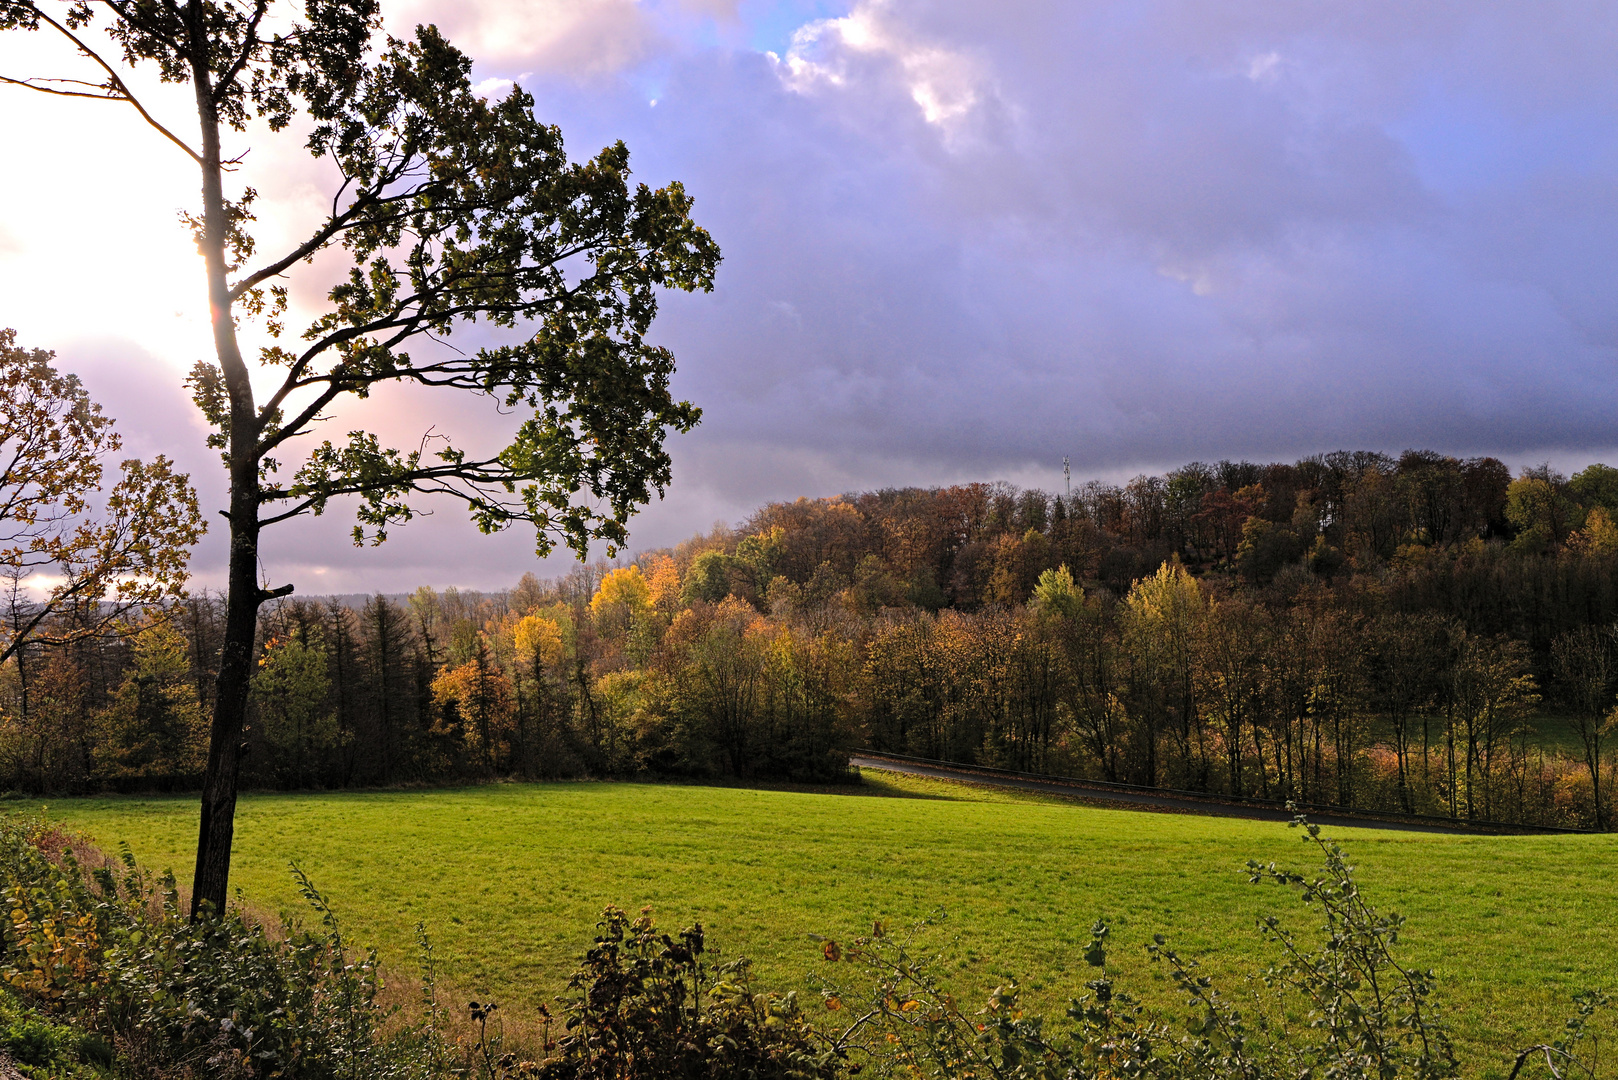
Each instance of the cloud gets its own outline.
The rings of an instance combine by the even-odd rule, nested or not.
[[[453,4],[436,0],[414,0],[387,8],[388,27],[399,35],[418,23],[436,23],[457,46],[481,63],[501,67],[514,64],[546,75],[596,79],[625,71],[648,57],[660,44],[661,34],[644,8],[633,0],[525,0],[521,4],[494,0],[458,0]]]
[[[1614,180],[1612,90],[1589,48],[1549,96],[1515,63],[1488,74],[1513,41],[1552,64],[1549,37],[1610,36],[1610,17],[1571,6],[1546,22],[1500,9],[1450,9],[1405,28],[1395,7],[1374,5],[1358,17],[1330,4],[1310,18],[1268,7],[1095,3],[996,9],[965,3],[871,3],[807,27],[766,79],[743,62],[686,72],[639,147],[677,129],[681,145],[657,148],[676,161],[729,255],[717,303],[669,306],[697,398],[709,406],[708,437],[860,447],[874,475],[921,456],[945,472],[971,462],[983,475],[1071,452],[1088,467],[1236,453],[1282,455],[1365,443],[1502,451],[1611,443],[1613,322],[1597,299],[1614,272],[1609,239],[1618,216],[1594,196]],[[1436,100],[1457,115],[1440,134],[1470,121],[1497,141],[1494,169],[1454,179],[1440,166],[1460,150],[1420,130]],[[1565,137],[1523,177],[1521,149],[1541,144],[1548,129]],[[723,113],[723,142],[692,132],[695,116]],[[916,91],[938,70],[953,96]],[[974,139],[950,139],[949,127],[974,123]],[[928,102],[958,102],[948,116]]]
[[[1282,458],[1341,447],[1409,447],[1565,461],[1618,446],[1618,201],[1617,8],[1562,0],[1535,4],[1145,0],[852,0],[553,0],[521,5],[420,0],[388,10],[392,29],[434,20],[475,59],[484,90],[520,80],[578,157],[623,137],[642,181],[681,180],[727,255],[714,294],[669,296],[652,334],[680,358],[674,389],[706,410],[701,428],[674,441],[675,487],[636,524],[636,544],[665,544],[772,498],[999,476],[1056,486],[1065,455],[1081,479],[1222,457]],[[12,249],[0,252],[0,289],[31,341],[120,364],[176,374],[207,349],[193,258],[171,217],[196,186],[184,166],[115,123],[56,107],[0,110],[3,145],[51,147],[49,165],[0,177]],[[375,550],[349,547],[342,513],[273,531],[265,555],[270,575],[331,582],[330,590],[508,582],[533,563],[531,537],[470,538],[460,511],[446,505]],[[328,179],[291,139],[254,140],[266,250],[297,234],[318,210]],[[408,446],[431,424],[468,439],[501,431],[476,401],[386,394],[347,415]],[[199,437],[172,417],[185,406],[129,394],[120,426],[175,440]],[[306,312],[322,302],[316,280],[293,293]],[[100,181],[114,153],[128,179],[119,186]],[[746,46],[756,28],[776,56]]]
[[[682,13],[705,17],[727,23],[735,23],[741,19],[740,9],[742,0],[677,0],[676,8]]]
[[[487,100],[499,100],[508,96],[516,84],[515,80],[493,77],[481,81],[472,87],[473,92],[478,96]]]
[[[865,3],[845,17],[820,20],[805,25],[794,35],[792,47],[779,65],[783,80],[797,92],[813,94],[822,84],[843,89],[855,84],[868,91],[873,82],[891,81],[902,87],[927,122],[950,132],[980,104],[989,92],[982,68],[966,50],[942,46],[917,33],[915,27],[896,17],[892,3]]]

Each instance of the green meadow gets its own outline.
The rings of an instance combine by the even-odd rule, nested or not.
[[[395,980],[415,977],[415,926],[425,924],[446,980],[460,993],[499,1000],[518,1012],[560,992],[603,906],[652,907],[666,928],[700,920],[724,953],[750,956],[761,986],[803,988],[821,959],[810,933],[845,936],[865,931],[877,917],[899,925],[946,913],[927,940],[948,956],[949,981],[968,998],[1014,975],[1029,989],[1030,1006],[1055,1015],[1089,976],[1080,953],[1097,916],[1114,924],[1114,958],[1136,989],[1170,1003],[1166,985],[1141,948],[1158,931],[1242,995],[1242,978],[1271,958],[1254,922],[1273,912],[1301,931],[1316,921],[1292,894],[1273,885],[1251,886],[1242,870],[1249,857],[1312,869],[1312,850],[1287,826],[1202,816],[1133,812],[868,772],[866,785],[843,792],[617,783],[512,784],[448,790],[249,795],[239,807],[232,885],[262,912],[298,911],[301,903],[287,866],[294,860],[329,898],[353,940],[376,945]],[[1490,1073],[1509,1047],[1555,1034],[1573,991],[1587,986],[1617,990],[1618,836],[1482,837],[1331,828],[1346,846],[1373,903],[1408,915],[1407,956],[1441,974],[1449,1014],[1475,1072]],[[186,882],[195,838],[195,802],[191,797],[123,797],[53,801],[47,814],[111,850],[125,842],[148,868],[172,868]]]

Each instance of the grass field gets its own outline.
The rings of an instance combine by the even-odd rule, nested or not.
[[[507,785],[452,790],[247,796],[239,807],[233,882],[260,909],[294,910],[299,902],[286,865],[295,859],[331,899],[353,939],[376,944],[398,976],[414,973],[414,926],[425,922],[447,977],[460,991],[522,1007],[560,990],[604,905],[653,906],[666,927],[701,920],[726,953],[752,956],[762,986],[801,987],[819,955],[808,933],[849,936],[881,917],[905,924],[942,908],[949,917],[934,939],[952,954],[955,986],[970,995],[1014,974],[1032,989],[1032,1002],[1054,1014],[1088,976],[1078,949],[1097,915],[1114,922],[1117,959],[1140,988],[1161,985],[1140,948],[1158,930],[1216,974],[1255,971],[1269,958],[1253,926],[1260,914],[1276,911],[1301,930],[1314,921],[1294,897],[1272,886],[1251,886],[1240,870],[1249,857],[1313,867],[1297,832],[1271,823],[1094,808],[1051,797],[1009,795],[957,784],[868,773],[868,786],[846,793],[607,783]],[[1618,836],[1476,837],[1333,829],[1345,842],[1374,903],[1409,916],[1409,956],[1439,970],[1463,1048],[1498,1063],[1507,1047],[1555,1034],[1571,991],[1587,986],[1618,990]],[[195,833],[193,798],[122,798],[53,801],[48,814],[109,847],[126,841],[147,866],[187,871]]]
[[[1537,713],[1527,721],[1534,731],[1533,743],[1549,751],[1555,751],[1581,761],[1585,753],[1584,745],[1573,718],[1554,712]]]

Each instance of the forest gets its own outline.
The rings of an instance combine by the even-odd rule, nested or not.
[[[1094,480],[1057,495],[998,483],[880,491],[765,505],[744,522],[618,563],[591,563],[553,581],[530,575],[498,594],[423,587],[407,596],[287,598],[266,606],[260,620],[243,782],[259,788],[301,789],[562,777],[718,777],[844,782],[852,747],[1134,784],[1472,819],[1603,828],[1612,822],[1612,734],[1618,677],[1618,469],[1594,463],[1569,478],[1546,466],[1514,475],[1499,460],[1410,453],[1337,452],[1286,464],[1200,463],[1118,485]],[[200,782],[224,615],[218,597],[194,594],[111,622],[69,604],[1,670],[0,786],[19,792],[190,790]],[[29,618],[27,597],[13,593],[8,619]]]

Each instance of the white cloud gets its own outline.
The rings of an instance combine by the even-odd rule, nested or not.
[[[844,86],[858,68],[889,67],[927,123],[949,130],[980,104],[988,91],[986,71],[966,50],[941,46],[916,33],[914,26],[894,17],[895,6],[887,0],[866,0],[845,17],[810,22],[794,34],[792,45],[780,67],[787,84],[800,92],[812,92],[817,85]]]
[[[1164,277],[1189,285],[1193,294],[1197,296],[1210,296],[1217,290],[1217,282],[1211,269],[1206,267],[1190,268],[1175,266],[1160,266],[1157,271]]]
[[[497,100],[502,99],[509,95],[516,83],[510,79],[491,77],[476,83],[472,88],[474,94],[481,98],[488,100]]]
[[[662,36],[644,7],[633,0],[462,0],[448,5],[439,0],[410,0],[384,8],[390,30],[399,35],[418,23],[436,23],[456,46],[482,64],[500,67],[515,63],[541,74],[593,79],[613,75],[640,63],[658,47]]]

